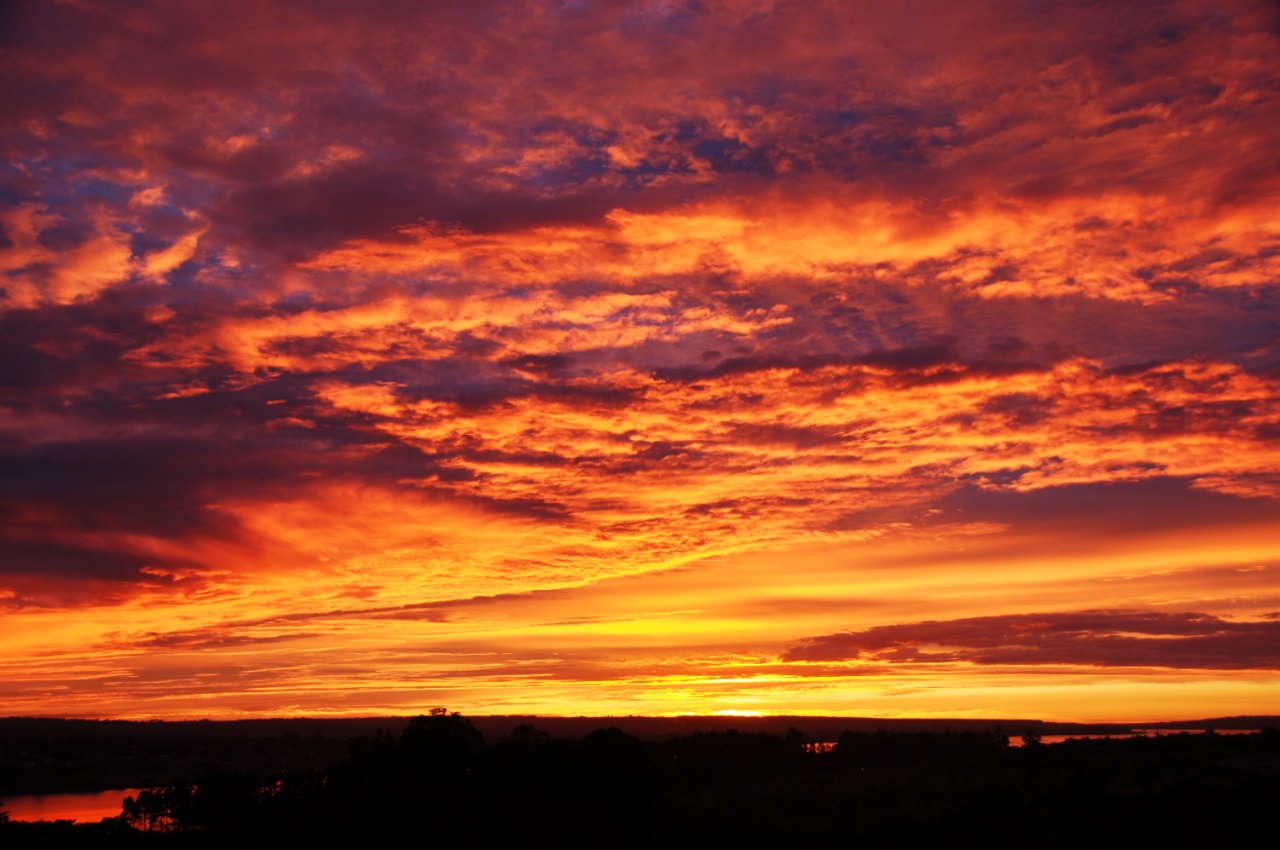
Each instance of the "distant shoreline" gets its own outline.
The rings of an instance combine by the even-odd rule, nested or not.
[[[1141,721],[1108,723],[1049,721],[1031,718],[972,719],[968,718],[886,718],[854,716],[775,715],[768,716],[687,715],[671,717],[630,716],[465,715],[488,738],[499,738],[518,726],[529,725],[557,736],[577,737],[603,727],[617,727],[635,737],[657,739],[680,736],[696,731],[738,731],[785,733],[790,727],[817,739],[844,731],[967,732],[1003,731],[1013,737],[1030,730],[1042,735],[1098,734],[1124,734],[1142,730],[1240,730],[1280,727],[1280,715],[1252,715],[1160,721]],[[0,718],[0,743],[28,737],[128,737],[155,738],[206,736],[235,738],[289,735],[355,738],[381,731],[398,734],[413,715],[328,718],[320,717],[271,717],[224,720],[130,720],[16,716]]]

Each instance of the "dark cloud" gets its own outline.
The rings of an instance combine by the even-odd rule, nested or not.
[[[982,665],[1078,665],[1094,667],[1163,667],[1183,669],[1280,669],[1280,623],[1273,621],[1231,621],[1205,614],[1098,610],[1067,613],[1020,614],[898,624],[804,639],[793,644],[781,655],[784,661],[829,661],[860,660],[894,664],[968,663]]]
[[[1157,477],[1140,480],[1074,484],[1021,491],[1001,490],[967,484],[939,498],[935,504],[942,517],[971,519],[975,518],[1041,533],[1087,528],[1090,532],[1072,544],[1096,543],[1130,535],[1163,534],[1172,528],[1227,528],[1274,520],[1276,509],[1272,499],[1238,496],[1195,487],[1192,480],[1176,477]]]
[[[839,426],[825,427],[800,427],[777,424],[745,423],[733,423],[728,435],[733,439],[749,445],[789,445],[798,450],[805,450],[838,445],[848,440],[848,428]]]

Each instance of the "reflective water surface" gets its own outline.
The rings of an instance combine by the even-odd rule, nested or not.
[[[1139,728],[1126,733],[1096,734],[1079,733],[1067,734],[1046,734],[1041,736],[1040,744],[1049,744],[1060,743],[1068,740],[1089,739],[1104,739],[1115,738],[1119,739],[1135,737],[1152,737],[1164,735],[1190,734],[1195,735],[1206,734],[1203,729],[1143,729]],[[1256,734],[1259,730],[1254,729],[1226,729],[1216,730],[1214,734],[1225,735]],[[1009,738],[1010,746],[1019,747],[1025,743],[1020,736],[1011,734]]]
[[[80,822],[96,822],[106,817],[113,817],[120,814],[123,800],[128,796],[137,796],[141,789],[127,789],[82,793],[67,793],[40,795],[24,795],[6,796],[0,800],[0,804],[11,819],[16,821],[69,820]]]

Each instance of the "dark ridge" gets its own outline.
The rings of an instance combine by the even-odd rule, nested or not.
[[[169,758],[187,758],[176,778],[144,784],[123,802],[120,814],[95,824],[0,822],[0,846],[197,847],[383,844],[424,837],[441,846],[672,847],[713,846],[755,847],[806,846],[910,847],[962,843],[988,847],[1077,848],[1087,843],[1234,846],[1269,830],[1280,783],[1280,733],[1273,725],[1249,734],[1172,733],[1042,743],[1039,730],[1079,725],[1011,720],[1009,733],[1021,735],[1022,746],[1013,748],[1004,728],[929,729],[925,723],[844,718],[800,718],[825,734],[832,723],[843,727],[835,739],[818,739],[794,726],[782,734],[754,729],[741,721],[781,722],[785,718],[469,718],[435,708],[429,716],[382,719],[386,725],[344,742],[345,753],[322,765],[285,764],[279,757],[328,741],[323,720],[162,724],[25,719],[74,733],[55,741],[33,738],[4,742],[1,796],[12,792],[13,771],[54,757],[53,748],[81,758],[96,747],[130,746]],[[372,720],[342,720],[327,730],[352,730]],[[616,725],[646,726],[655,737],[646,740]],[[548,731],[568,724],[592,731],[568,736]],[[504,732],[488,735],[479,726],[503,722]],[[151,739],[125,733],[151,729]],[[310,729],[312,739],[287,730]],[[684,724],[699,728],[670,735]]]

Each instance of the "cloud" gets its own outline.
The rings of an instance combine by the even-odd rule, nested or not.
[[[795,642],[782,654],[782,660],[815,662],[860,661],[897,665],[969,663],[977,665],[1078,666],[1101,667],[1159,667],[1185,669],[1280,670],[1280,624],[1271,619],[1256,621],[1232,621],[1201,613],[1096,610],[1066,613],[1004,615],[876,626],[865,630],[812,637]]]
[[[387,632],[350,625],[392,669],[445,677],[460,646],[493,654],[537,635],[538,676],[589,679],[610,665],[657,693],[667,650],[680,652],[679,676],[695,676],[699,657],[754,656],[786,634],[823,634],[870,610],[907,620],[950,622],[981,614],[946,582],[983,586],[995,611],[1012,584],[1048,611],[1082,607],[1081,585],[1104,578],[1126,588],[1116,607],[1252,617],[1275,606],[1270,572],[1231,573],[1229,564],[1273,562],[1280,430],[1280,234],[1275,225],[1275,10],[1248,0],[1147,5],[913,2],[879,8],[833,3],[472,4],[261,2],[241,7],[181,2],[112,9],[90,2],[6,7],[0,123],[0,600],[17,618],[12,652],[78,651],[100,620],[157,636],[133,673],[159,681],[208,652],[210,667],[246,672],[219,651],[262,645],[255,682],[286,665],[304,692],[308,666],[290,653],[328,647],[335,621],[272,632],[274,619],[365,606]],[[462,638],[432,605],[492,597],[490,637]],[[649,577],[680,602],[631,610],[597,588]],[[383,642],[399,628],[444,660],[420,670]],[[562,605],[535,619],[518,599],[561,591],[590,600],[590,614]],[[650,613],[718,610],[711,576],[731,576],[740,615]],[[1221,567],[1178,582],[1157,577],[1193,565]],[[1052,552],[1044,578],[1025,553]],[[406,689],[374,670],[366,680]]]

